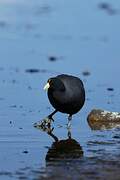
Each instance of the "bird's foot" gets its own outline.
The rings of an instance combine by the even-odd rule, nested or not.
[[[40,121],[34,124],[34,127],[38,129],[40,129],[44,131],[49,130],[47,129],[51,129],[51,121],[52,121],[54,120],[48,117],[50,116],[47,117]]]
[[[47,117],[49,120],[54,122],[54,120],[52,116],[53,115],[48,115],[48,117]]]
[[[53,132],[54,128],[55,127],[46,127],[46,129],[44,130],[47,134],[51,134]]]

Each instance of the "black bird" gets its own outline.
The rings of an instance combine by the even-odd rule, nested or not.
[[[85,91],[83,83],[79,78],[74,76],[63,74],[62,74],[55,77],[48,79],[47,83],[44,88],[44,90],[48,90],[48,97],[50,102],[55,109],[55,111],[51,113],[48,117],[50,119],[52,119],[52,117],[55,113],[59,111],[60,112],[65,113],[69,115],[68,118],[68,124],[70,127],[70,120],[72,119],[72,115],[76,113],[83,107],[85,100]]]

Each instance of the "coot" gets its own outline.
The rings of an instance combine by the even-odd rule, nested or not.
[[[85,100],[85,91],[83,83],[79,78],[71,75],[62,74],[55,77],[48,79],[47,84],[43,87],[45,88],[43,89],[48,91],[48,97],[50,102],[55,109],[55,111],[51,113],[48,117],[48,118],[52,119],[52,117],[55,113],[59,111],[60,112],[65,113],[69,115],[68,118],[68,123],[70,126],[70,120],[72,119],[72,115],[76,113],[83,107]]]

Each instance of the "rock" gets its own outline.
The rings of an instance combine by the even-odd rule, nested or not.
[[[89,125],[92,130],[102,130],[114,128],[120,127],[120,113],[116,112],[112,112],[100,109],[93,109],[88,115],[87,120]]]
[[[57,60],[57,57],[53,56],[50,56],[49,59],[49,61],[53,61],[52,62]]]
[[[27,154],[28,152],[29,151],[25,150],[21,153]]]
[[[87,70],[82,72],[83,76],[89,76],[91,74],[90,71]]]
[[[114,91],[114,88],[110,88],[112,87],[106,89],[109,91]]]
[[[39,73],[41,71],[38,69],[33,68],[31,69],[26,69],[25,72],[30,73]]]

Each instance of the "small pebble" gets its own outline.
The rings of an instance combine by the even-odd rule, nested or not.
[[[120,135],[117,135],[113,136],[113,138],[118,139],[120,138]]]
[[[57,60],[58,59],[54,56],[50,56],[49,58],[50,62],[51,60],[52,62]]]
[[[114,91],[114,88],[107,88],[108,91]]]
[[[111,6],[107,3],[103,2],[99,4],[99,8],[104,9],[109,9],[110,7]]]
[[[41,71],[38,69],[26,69],[25,72],[30,73],[37,73]]]
[[[25,151],[21,152],[27,154],[29,152],[27,150],[23,150]]]
[[[90,72],[86,70],[87,71],[84,71],[82,72],[83,76],[89,76],[91,73]]]

